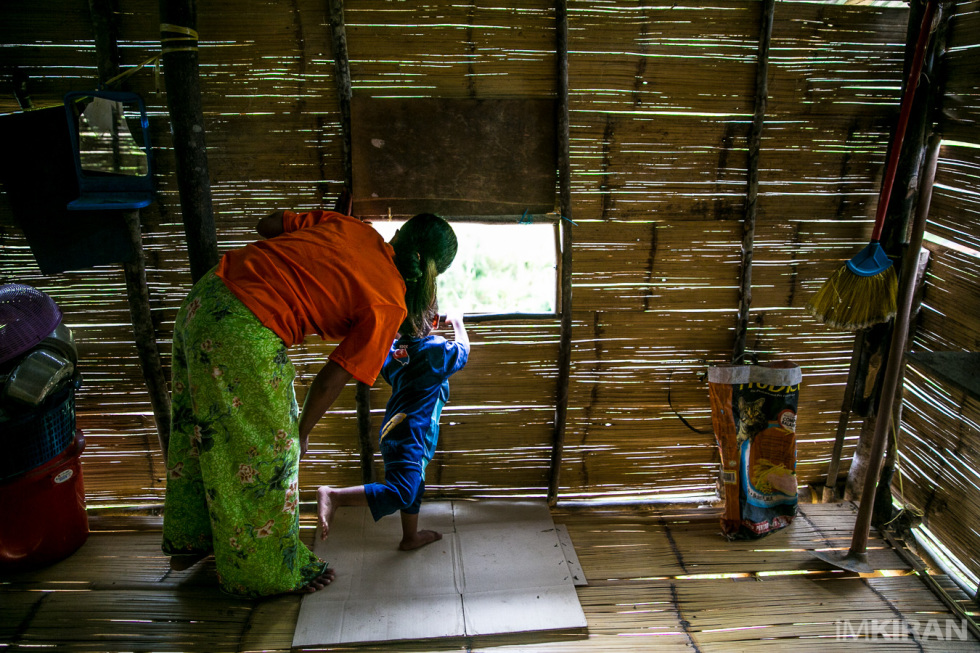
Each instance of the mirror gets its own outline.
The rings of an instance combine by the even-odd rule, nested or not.
[[[82,174],[140,176],[146,176],[149,171],[147,155],[141,143],[145,141],[141,108],[138,103],[118,101],[103,97],[81,96],[72,103],[78,126],[77,137],[78,156]]]

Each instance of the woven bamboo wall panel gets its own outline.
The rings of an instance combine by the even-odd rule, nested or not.
[[[940,534],[941,540],[975,576],[980,576],[980,559],[976,556],[980,533],[976,528],[980,520],[980,475],[980,402],[958,389],[936,382],[929,371],[919,369],[914,363],[907,375],[905,396],[904,429],[900,441],[904,484],[896,487],[904,492],[903,498],[924,513],[923,522],[931,531]]]
[[[347,3],[345,13],[352,82],[355,92],[369,92],[375,95],[456,97],[549,97],[555,93],[554,23],[550,4],[537,2],[461,4],[441,0],[433,2],[373,2]]]
[[[707,431],[709,418],[704,369],[730,359],[735,318],[748,126],[752,111],[760,3],[687,4],[580,1],[569,5],[574,266],[573,361],[562,492],[583,495],[636,491],[648,494],[712,493],[717,473],[713,436],[690,431],[676,415]],[[805,368],[800,411],[799,471],[805,481],[825,472],[853,335],[829,332],[801,311],[807,295],[866,238],[896,99],[906,12],[862,6],[833,7],[780,1],[776,9],[769,118],[764,133],[750,350],[761,361],[787,357]],[[324,3],[245,0],[230,11],[213,4],[199,6],[201,80],[215,220],[221,252],[251,241],[258,216],[276,208],[330,207],[342,184],[339,107]],[[553,5],[544,3],[356,2],[345,3],[353,90],[376,95],[455,97],[553,97],[556,91]],[[430,486],[450,494],[542,492],[547,483],[557,368],[558,321],[474,325],[472,362],[455,379],[443,422],[442,450],[430,469]],[[49,277],[41,275],[0,199],[4,277],[48,290],[63,308],[83,351],[78,421],[87,434],[86,481],[92,504],[156,502],[163,498],[162,463],[134,349],[121,273],[116,266]],[[163,87],[148,68],[126,81],[148,101],[158,174],[158,202],[142,214],[151,304],[166,365],[174,316],[190,283]],[[58,103],[66,90],[93,88],[96,74],[87,3],[72,0],[56,20],[22,0],[4,6],[3,42],[29,44],[0,49],[3,59],[26,67],[35,103]],[[353,385],[315,431],[300,474],[303,486],[360,483]],[[130,67],[158,53],[158,3],[145,0],[129,3],[120,18],[123,66]],[[293,351],[299,399],[333,345],[311,342]],[[378,431],[387,390],[380,381],[371,392],[373,430]],[[2,97],[0,112],[16,108],[9,97]]]
[[[969,147],[946,146],[942,151],[943,155],[937,175],[942,184],[934,192],[928,230],[933,234],[976,251],[980,249],[980,203],[975,199],[980,192],[980,179],[975,172],[980,165],[980,150]],[[980,141],[980,128],[973,126],[972,135],[973,143]]]
[[[950,21],[946,65],[945,91],[942,127],[945,139],[976,142],[976,131],[980,118],[980,52],[977,47],[977,36],[980,32],[980,3],[973,1],[957,3]]]
[[[980,262],[977,257],[939,247],[932,246],[933,253],[928,271],[916,339],[916,343],[925,351],[980,351],[980,329],[978,323],[978,314],[980,310]]]

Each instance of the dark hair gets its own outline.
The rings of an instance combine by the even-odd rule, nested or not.
[[[455,233],[447,221],[433,214],[424,213],[414,216],[402,226],[391,243],[395,252],[394,261],[406,284],[405,298],[407,313],[405,326],[410,326],[409,333],[421,333],[426,320],[425,313],[433,303],[436,292],[436,277],[447,269],[456,256],[458,246]]]
[[[424,312],[421,320],[413,320],[409,317],[405,319],[399,329],[401,337],[424,338],[435,328],[435,324],[439,317],[439,311],[437,297],[434,296],[431,303]]]

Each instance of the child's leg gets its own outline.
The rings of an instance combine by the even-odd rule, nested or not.
[[[442,539],[442,534],[436,531],[430,530],[418,530],[418,512],[410,513],[405,511],[401,511],[401,520],[403,533],[403,537],[399,545],[399,549],[404,551],[413,550]]]
[[[318,514],[321,540],[325,540],[329,533],[329,529],[336,508],[342,506],[367,506],[368,502],[364,486],[355,486],[344,488],[334,488],[327,486],[320,486],[317,491]]]

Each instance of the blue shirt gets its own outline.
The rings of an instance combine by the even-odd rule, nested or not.
[[[392,393],[386,407],[385,418],[380,434],[380,447],[386,466],[397,464],[418,465],[423,471],[435,452],[438,436],[441,411],[449,396],[448,378],[467,363],[469,352],[468,346],[432,334],[421,339],[404,337],[394,341],[380,373],[392,388]]]

